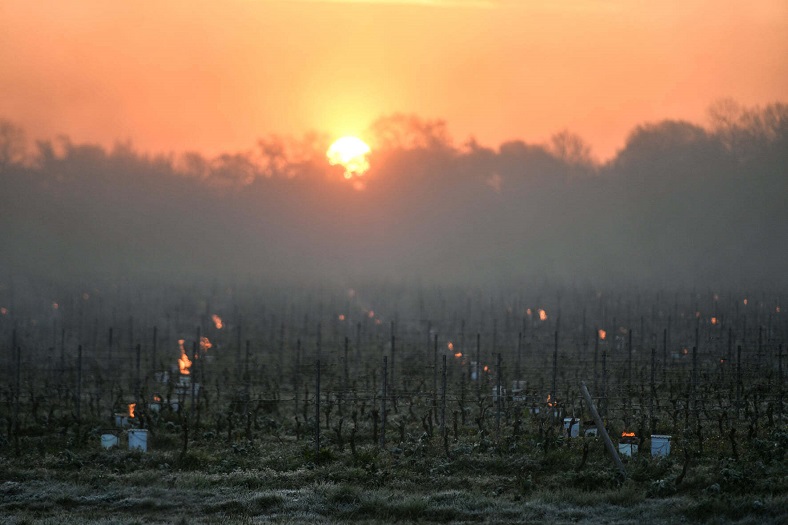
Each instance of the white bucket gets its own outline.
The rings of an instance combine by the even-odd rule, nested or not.
[[[632,458],[631,457],[637,454],[638,450],[638,444],[634,443],[619,443],[618,447],[618,451],[620,455]]]
[[[128,417],[128,415],[124,413],[117,413],[113,416],[115,416],[115,425],[120,428],[123,428],[129,426]]]
[[[651,453],[652,457],[661,456],[667,456],[670,454],[671,438],[673,436],[667,435],[651,435]]]
[[[119,445],[119,438],[117,435],[110,433],[106,433],[101,435],[101,443],[103,448],[108,449],[115,447]]]
[[[160,412],[161,406],[161,404],[157,402],[156,402],[149,404],[149,410],[156,413]]]
[[[138,449],[144,452],[147,451],[147,439],[148,431],[144,429],[130,429],[128,432],[128,444],[129,450],[133,450]]]
[[[598,436],[598,429],[596,426],[592,426],[585,429],[584,434],[585,437],[594,437]]]
[[[580,426],[580,420],[577,418],[573,418],[569,417],[563,419],[564,433],[571,438],[575,438],[579,436]]]

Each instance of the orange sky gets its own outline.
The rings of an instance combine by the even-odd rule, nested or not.
[[[272,133],[297,134],[314,129],[334,134],[360,133],[378,116],[400,111],[445,120],[458,143],[473,134],[482,144],[495,145],[510,138],[542,143],[564,127],[583,135],[602,159],[615,153],[635,124],[666,118],[685,118],[702,123],[709,103],[727,96],[749,106],[788,99],[788,2],[707,0],[666,1],[514,0],[262,0],[109,2],[105,0],[40,1],[3,0],[0,4],[0,115],[24,126],[32,137],[50,137],[63,132],[75,140],[104,143],[130,139],[141,149],[155,152],[197,150],[209,153],[250,148],[258,137]]]

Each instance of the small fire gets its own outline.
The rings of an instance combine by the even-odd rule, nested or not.
[[[52,308],[56,310],[59,309],[59,304],[57,302],[53,302],[52,304]]]
[[[748,305],[748,300],[746,297],[743,301],[743,303],[745,306]]]
[[[683,348],[682,350],[682,354],[684,355],[688,355],[689,351],[688,348]]]
[[[456,358],[460,358],[464,355],[460,352],[458,352],[454,354],[454,357]]]
[[[551,394],[548,394],[548,396],[546,402],[549,407],[554,407],[556,404],[554,400],[552,400]]]
[[[179,339],[178,342],[181,353],[181,356],[178,361],[179,368],[182,375],[189,375],[190,371],[189,369],[192,365],[192,361],[189,359],[184,347],[185,339]]]
[[[9,314],[8,313],[8,309],[4,307],[0,307],[0,314],[5,315]]]
[[[339,321],[345,321],[346,317],[344,314],[340,314],[338,317]]]
[[[724,358],[720,358],[719,362],[721,363],[719,364],[723,364],[727,362],[728,361]]]
[[[545,321],[547,319],[547,315],[545,311],[546,310],[540,309],[538,311],[539,317],[541,321]]]
[[[716,317],[712,317],[711,319],[711,323],[712,325],[716,325],[718,321]]]
[[[529,307],[526,311],[526,313],[529,317],[532,316],[532,311]]]
[[[605,330],[601,329],[599,329],[598,332],[598,336],[600,340],[605,340],[606,338],[607,333]]]
[[[374,318],[375,314],[373,310],[370,310],[367,315],[368,315],[369,319]]]
[[[129,418],[134,418],[135,416],[135,411],[136,403],[130,403],[132,404],[128,404],[128,410]]]
[[[449,351],[453,351],[454,350],[454,346],[452,342],[448,342],[447,347]]]
[[[203,353],[208,352],[206,351],[213,347],[213,345],[207,337],[201,335],[200,340],[200,348]]]
[[[153,400],[155,401],[153,402],[160,403],[162,401],[162,397],[159,395],[154,395]]]
[[[781,311],[780,307],[778,307],[780,306],[776,307],[776,313],[780,313]]]
[[[489,370],[489,368],[486,364],[483,368],[484,373],[485,372],[488,372]]]
[[[222,320],[218,315],[214,314],[212,316],[212,320],[217,330],[218,329],[222,329],[224,325]]]
[[[629,432],[625,431],[623,432],[622,433],[622,437],[634,437],[636,436],[635,432]]]

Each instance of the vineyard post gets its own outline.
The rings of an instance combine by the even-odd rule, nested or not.
[[[437,386],[438,364],[438,335],[437,332],[434,336],[433,351],[433,386],[432,390],[433,394],[433,412],[436,420],[438,418],[437,409]]]
[[[553,404],[557,406],[556,402],[557,388],[557,380],[558,358],[558,340],[559,334],[557,329],[554,334],[554,346],[553,359],[552,376],[551,397]]]
[[[441,407],[440,420],[441,430],[441,434],[444,441],[444,447],[447,448],[446,416],[447,373],[447,355],[442,355],[442,368]]]
[[[587,403],[598,430],[602,437],[608,452],[613,460],[613,461],[623,478],[627,478],[627,473],[615,447],[605,428],[604,423],[594,404],[585,382],[581,382],[581,391]],[[602,353],[604,358],[606,352]]]
[[[651,369],[650,388],[651,392],[650,397],[649,414],[650,426],[651,434],[654,434],[655,430],[654,405],[654,401],[656,394],[655,376],[656,354],[656,349],[652,346],[651,353]]]
[[[598,391],[598,363],[599,341],[599,330],[597,326],[595,326],[595,342],[593,360],[593,384],[595,392]]]
[[[783,413],[783,369],[782,362],[783,352],[782,354],[783,347],[782,342],[778,347],[778,422],[780,426],[782,425]]]
[[[607,353],[607,349],[603,349],[602,356],[602,392],[600,406],[601,413],[603,417],[607,417]]]
[[[476,337],[476,383],[477,399],[480,400],[481,398],[481,375],[482,369],[480,359],[480,332],[477,332]]]
[[[19,440],[20,434],[19,409],[21,390],[21,347],[17,345],[17,335],[16,328],[14,328],[12,334],[12,348],[11,348],[15,363],[15,377],[14,400],[14,417],[13,421],[14,427],[14,437],[15,453],[17,457],[21,454]]]
[[[315,463],[318,463],[320,458],[320,395],[321,397],[320,388],[320,360],[319,357],[316,361],[316,375],[315,398]]]
[[[737,345],[737,353],[736,376],[736,406],[737,420],[740,416],[741,406],[742,384],[741,357],[741,345]]]
[[[517,353],[516,368],[515,372],[516,380],[519,381],[521,374],[521,364],[522,342],[522,336],[523,334],[521,330],[518,334]],[[519,389],[519,382],[518,387]]]
[[[141,397],[141,345],[138,343],[136,346],[136,367],[135,388],[135,392],[136,400],[139,400]]]
[[[385,448],[386,441],[385,440],[385,435],[387,415],[386,408],[387,387],[388,375],[388,357],[383,355],[383,366],[382,381],[383,379],[381,402],[381,413],[382,419],[380,439],[380,447]]]
[[[348,360],[349,346],[349,339],[346,335],[344,338],[344,380],[343,391],[347,393],[349,386],[349,364]]]
[[[496,371],[497,375],[496,386],[496,441],[498,441],[500,432],[501,412],[503,397],[501,389],[502,385],[502,373],[501,369],[502,365],[502,357],[499,352],[497,355]]]
[[[151,368],[156,369],[158,368],[157,357],[157,349],[158,331],[157,326],[153,326],[152,349],[152,364]]]
[[[82,346],[81,343],[78,347],[77,379],[76,409],[77,427],[77,436],[79,440],[81,421],[81,401],[82,379]]]

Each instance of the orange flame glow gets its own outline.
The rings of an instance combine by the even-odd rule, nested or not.
[[[129,418],[134,418],[135,416],[135,411],[136,403],[130,403],[132,404],[128,404],[128,410]]]
[[[778,307],[780,306],[776,307],[776,313],[780,313],[781,311],[780,307]]]
[[[180,373],[184,375],[190,375],[190,370],[189,370],[192,365],[192,361],[189,359],[184,347],[185,339],[179,339],[178,342],[181,353],[181,357],[179,358],[178,363],[180,369]]]
[[[488,372],[489,370],[489,368],[486,364],[483,368],[484,373],[485,372]]]
[[[162,401],[162,397],[158,395],[154,395],[153,400],[158,403]]]
[[[345,321],[346,318],[344,314],[340,314],[338,317],[339,321]]]
[[[598,332],[598,336],[600,340],[605,340],[606,338],[606,331],[602,329],[599,329]]]
[[[454,354],[454,357],[456,358],[460,358],[464,355],[460,352],[458,352]]]
[[[367,315],[368,315],[369,318],[373,318],[375,315],[374,311],[372,310],[370,310]]]
[[[0,314],[5,315],[7,315],[8,311],[8,309],[4,307],[1,307],[0,310]]]
[[[529,307],[526,311],[526,314],[530,317],[532,315],[532,311]]]
[[[206,351],[213,347],[213,345],[207,337],[201,335],[200,340],[200,348],[203,353],[208,352]]]
[[[549,407],[553,407],[557,405],[556,404],[554,400],[552,400],[551,394],[548,394],[548,396],[546,402]]]
[[[746,297],[743,301],[743,303],[745,306],[748,305],[748,300]]]
[[[448,342],[447,347],[449,351],[453,351],[454,350],[454,346],[452,342]]]
[[[622,431],[622,437],[634,437],[637,435],[633,432],[628,432],[624,431],[623,433]]]
[[[547,319],[547,315],[545,311],[546,310],[540,309],[538,311],[539,317],[541,321],[545,321]]]
[[[214,324],[217,329],[222,329],[223,327],[223,321],[218,315],[214,314],[212,316],[212,320]]]
[[[716,317],[712,317],[711,319],[711,323],[712,325],[716,325],[718,321]]]

